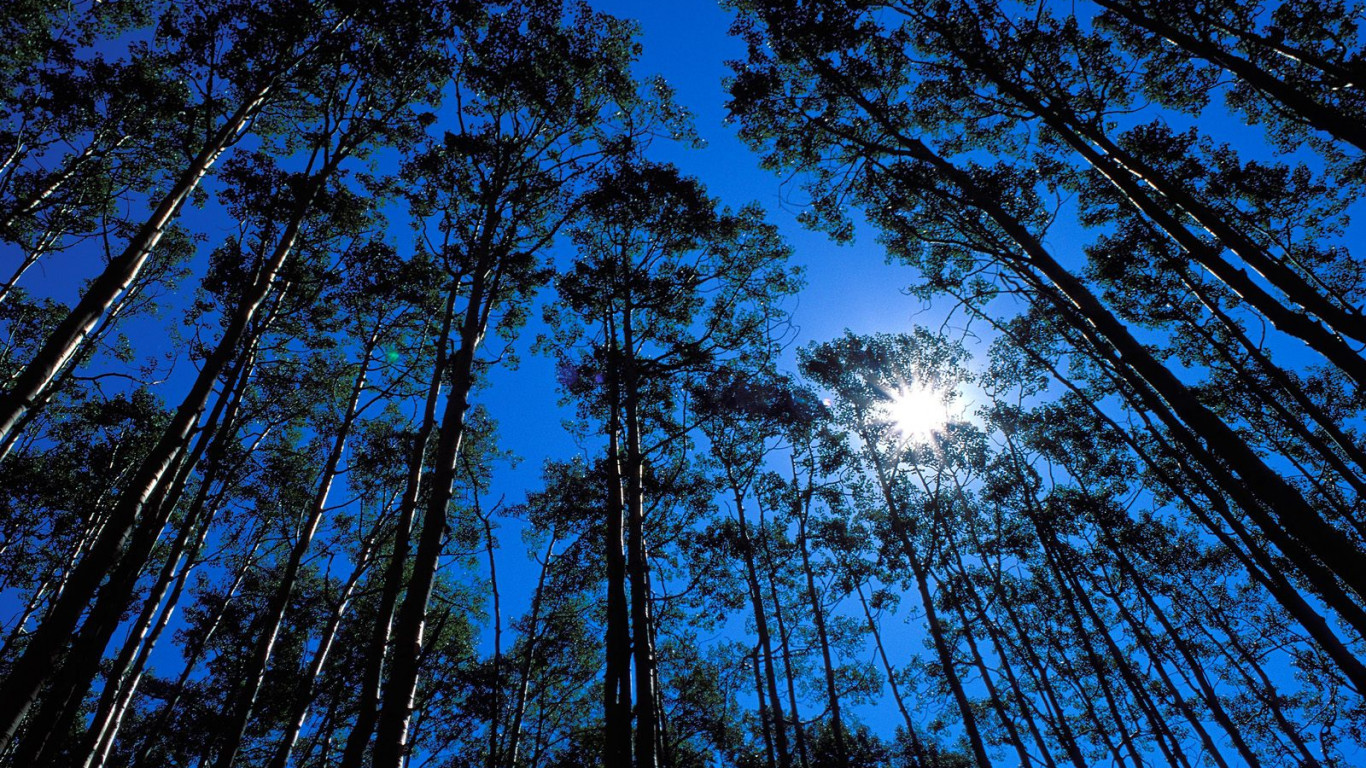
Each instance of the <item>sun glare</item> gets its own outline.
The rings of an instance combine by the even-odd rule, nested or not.
[[[942,393],[923,386],[911,386],[898,389],[891,393],[891,398],[886,407],[887,415],[894,428],[903,438],[919,440],[928,439],[934,431],[942,429],[949,420],[949,413]]]

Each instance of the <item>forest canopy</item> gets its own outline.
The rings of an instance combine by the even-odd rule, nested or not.
[[[501,0],[11,0],[0,5],[0,661],[0,766],[645,768],[1344,767],[1366,760],[1366,263],[1359,217],[1366,212],[1366,7],[1351,0],[930,0],[722,0],[730,31],[723,125],[642,64],[660,34],[690,40],[700,27],[648,32],[617,1]],[[851,314],[877,286],[832,301],[824,283],[864,272],[811,249],[811,231],[895,264],[906,304],[875,327],[810,337],[802,318]],[[762,170],[758,201],[716,191],[744,168],[694,161],[718,135],[741,140]],[[519,412],[553,414],[529,429],[499,429]]]

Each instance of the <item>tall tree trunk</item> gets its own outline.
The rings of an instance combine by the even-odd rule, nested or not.
[[[370,369],[371,356],[378,341],[379,331],[377,326],[365,341],[361,353],[357,375],[354,379],[343,416],[319,476],[319,484],[306,511],[279,582],[255,630],[257,639],[247,663],[241,671],[240,684],[226,703],[215,763],[216,768],[230,768],[237,755],[273,653],[274,646],[296,588],[298,579],[313,538],[321,522],[352,429],[360,413],[360,401]]]
[[[130,704],[145,665],[158,638],[178,600],[190,571],[208,535],[217,507],[208,504],[210,490],[225,471],[224,454],[237,433],[238,415],[252,378],[261,338],[278,314],[278,302],[254,333],[248,347],[224,383],[224,392],[200,433],[199,440],[175,482],[177,498],[192,469],[199,464],[200,456],[207,456],[207,467],[195,497],[189,506],[160,576],[148,597],[138,622],[130,629],[129,638],[109,674],[89,734],[89,741],[83,750],[86,768],[101,766],[114,741],[126,707]],[[174,586],[154,630],[142,641],[152,616],[173,577]],[[84,694],[68,702],[69,717],[74,719],[74,707]],[[174,505],[172,498],[163,503],[163,512],[167,514]],[[186,547],[187,539],[195,530],[193,545]],[[59,727],[54,731],[63,733],[67,728]],[[177,572],[177,563],[185,563]]]
[[[415,706],[420,662],[423,655],[426,615],[447,525],[447,508],[453,493],[457,461],[462,442],[471,389],[473,385],[475,353],[484,336],[491,304],[496,295],[490,283],[496,281],[492,264],[486,261],[475,270],[460,330],[458,346],[451,361],[450,389],[437,435],[437,445],[413,568],[394,628],[393,657],[390,673],[382,698],[376,728],[373,768],[399,768],[408,749],[409,722]]]
[[[1002,637],[1013,635],[1024,661],[1024,667],[1035,687],[1041,694],[1045,705],[1051,713],[1051,730],[1062,745],[1075,768],[1087,768],[1091,763],[1081,752],[1079,739],[1069,722],[1069,713],[1060,698],[1058,690],[1050,679],[1046,662],[1040,655],[1037,640],[1023,620],[1013,603],[1013,598],[999,587],[994,597],[1003,608],[1010,627],[1001,626]],[[1108,732],[1095,716],[1089,700],[1082,698],[1083,702],[1101,737],[1102,744],[1112,755],[1117,765],[1124,766],[1125,762],[1117,747],[1109,741]],[[1000,574],[995,574],[996,584],[1000,584]]]
[[[1146,764],[1138,753],[1135,737],[1142,731],[1129,728],[1124,715],[1120,710],[1116,694],[1102,660],[1087,634],[1073,605],[1063,596],[1050,592],[1041,596],[1052,602],[1061,602],[1069,624],[1065,630],[1084,651],[1087,663],[1091,668],[1095,688],[1099,689],[1109,718],[1108,725],[1097,708],[1094,693],[1085,689],[1086,679],[1080,674],[1072,673],[1070,660],[1075,657],[1075,650],[1065,645],[1055,632],[1049,631],[1049,637],[1055,652],[1062,661],[1061,667],[1067,683],[1072,686],[1099,741],[1110,753],[1115,763],[1123,768],[1129,764],[1124,757],[1126,751],[1135,768],[1142,768]],[[1037,633],[1037,629],[1016,626],[1023,639]],[[1119,738],[1118,744],[1111,738],[1112,734]],[[1035,576],[1042,583],[1043,577]]]
[[[1331,106],[1320,103],[1310,95],[1287,83],[1253,63],[1213,43],[1201,40],[1176,28],[1164,19],[1139,11],[1126,2],[1114,0],[1096,0],[1097,4],[1131,23],[1173,43],[1196,57],[1218,65],[1237,76],[1271,100],[1280,104],[1314,128],[1362,150],[1366,150],[1366,127],[1351,116]]]
[[[755,560],[755,546],[749,532],[743,505],[744,499],[740,489],[733,486],[734,502],[736,506],[736,516],[740,534],[740,547],[745,566],[745,573],[750,595],[751,606],[755,622],[767,690],[777,760],[780,768],[791,768],[791,751],[788,744],[784,716],[780,701],[774,663],[775,656]]]
[[[872,614],[868,601],[863,592],[861,581],[855,579],[854,583],[866,621],[873,638],[878,657],[884,670],[893,698],[901,715],[910,741],[913,754],[917,765],[929,766],[929,756],[919,736],[919,730],[912,719],[898,684],[895,671],[890,662],[883,643],[879,626]]]
[[[1205,614],[1210,618],[1208,622],[1202,616],[1194,623],[1237,671],[1245,684],[1245,690],[1251,691],[1271,713],[1279,729],[1290,741],[1302,765],[1308,768],[1320,768],[1321,764],[1308,747],[1295,724],[1291,722],[1284,710],[1280,693],[1263,667],[1263,661],[1248,649],[1237,631],[1227,624],[1220,609],[1210,604],[1203,593],[1197,589],[1191,592],[1195,599],[1205,603]],[[1206,623],[1217,624],[1223,637],[1216,637]]]
[[[1190,232],[1182,222],[1145,189],[1144,184],[1164,201],[1177,207],[1281,291],[1294,303],[1326,323],[1330,328],[1359,340],[1366,340],[1366,318],[1354,307],[1336,302],[1318,292],[1304,277],[1267,252],[1194,195],[1158,169],[1114,143],[1094,122],[1081,119],[1056,99],[1045,99],[1009,78],[997,64],[958,46],[948,36],[942,38],[953,48],[955,54],[1041,120],[1117,188],[1130,203],[1182,247],[1189,256],[1265,315],[1276,327],[1298,337],[1336,363],[1361,384],[1366,373],[1366,362],[1341,340],[1263,291],[1251,278],[1222,259],[1215,250]]]
[[[381,537],[381,519],[364,542],[353,569],[345,584],[329,617],[327,625],[297,691],[292,693],[292,701],[287,714],[285,731],[269,763],[267,768],[286,768],[292,753],[307,720],[317,686],[355,590],[361,579],[371,566],[375,549]]]
[[[26,601],[22,610],[0,646],[0,660],[8,659],[11,648],[22,638],[28,634],[27,629],[28,622],[38,611],[45,597],[58,579],[58,575],[54,572],[50,572],[48,576],[42,580]]]
[[[209,474],[218,470],[223,449],[235,431],[237,416],[255,361],[256,345],[269,322],[269,318],[247,343],[225,380],[221,391],[188,456],[176,456],[175,465],[151,497],[146,520],[132,536],[129,546],[102,586],[62,666],[49,683],[43,705],[26,722],[27,734],[16,750],[16,760],[26,764],[43,765],[59,760],[59,752],[68,746],[59,737],[72,731],[81,713],[81,704],[99,672],[100,662],[160,536],[170,521],[194,467],[208,453],[215,459]],[[136,642],[147,631],[174,573],[175,564],[197,523],[204,506],[195,504],[183,520],[168,559],[140,615],[130,631],[131,644],[125,649],[129,655],[116,661],[114,671],[105,686],[112,693],[118,690],[134,658]]]
[[[24,274],[35,264],[56,244],[63,234],[62,230],[54,225],[45,230],[37,242],[25,250],[24,258],[8,280],[0,288],[0,303],[4,302],[11,294]],[[11,441],[3,440],[0,444],[7,444]]]
[[[772,729],[773,721],[768,705],[769,700],[765,690],[759,659],[761,647],[757,644],[750,652],[750,659],[754,674],[755,693],[757,700],[762,734],[764,742],[768,768],[773,768],[777,766]]]
[[[1181,247],[1183,251],[1269,320],[1274,327],[1301,340],[1339,368],[1361,386],[1366,385],[1366,361],[1340,337],[1330,332],[1312,318],[1292,308],[1264,290],[1247,274],[1226,261],[1213,248],[1202,241],[1147,193],[1133,174],[1117,166],[1113,156],[1103,155],[1060,121],[1048,122],[1080,154],[1109,180],[1136,209],[1140,211]],[[1259,271],[1278,277],[1291,299],[1301,306],[1306,305],[1320,317],[1328,316],[1344,327],[1336,329],[1359,339],[1366,335],[1361,318],[1343,317],[1344,312],[1317,294],[1292,271],[1269,256],[1259,259],[1254,257],[1261,252],[1251,244],[1244,244],[1239,255],[1260,265]],[[1138,160],[1121,154],[1130,163],[1146,169]],[[1107,142],[1105,146],[1114,154],[1122,151]],[[1227,231],[1223,236],[1233,240],[1234,234]],[[1220,232],[1229,228],[1213,224]]]
[[[84,148],[80,152],[65,159],[62,166],[48,175],[39,188],[20,200],[16,200],[0,213],[0,237],[4,236],[12,225],[20,218],[38,211],[54,195],[90,163],[104,158],[131,139],[132,135],[124,134],[110,138],[104,130],[98,130]]]
[[[868,459],[874,468],[876,480],[894,533],[901,541],[903,553],[908,560],[925,615],[926,624],[947,684],[958,708],[977,768],[990,768],[991,762],[972,707],[957,671],[957,667],[945,628],[940,620],[928,582],[927,565],[921,560],[922,554],[906,529],[910,522],[908,513],[898,501],[890,471],[872,447],[876,443],[866,434],[862,434]]]
[[[1130,663],[1130,655],[1120,648],[1109,631],[1108,623],[1100,615],[1092,596],[1093,592],[1084,585],[1068,557],[1074,551],[1058,538],[1056,532],[1049,530],[1045,556],[1050,557],[1061,588],[1071,595],[1068,599],[1080,607],[1093,628],[1093,635],[1101,638],[1122,679],[1129,687],[1134,701],[1147,718],[1160,749],[1173,764],[1189,765],[1176,735],[1169,726],[1150,695],[1149,687]],[[1166,676],[1160,658],[1148,653],[1150,664],[1158,670],[1159,676],[1181,706],[1182,700],[1179,691]],[[1202,726],[1197,726],[1206,743],[1212,744]],[[1222,757],[1215,751],[1214,756],[1216,761],[1223,765]],[[1146,651],[1150,649],[1141,642]]]
[[[993,621],[986,601],[981,593],[974,587],[963,553],[958,547],[952,547],[951,551],[960,576],[970,584],[965,592],[991,641],[1004,674],[1010,686],[1017,709],[1026,722],[1044,761],[1049,768],[1055,768],[1056,762],[1031,713],[1031,704],[1016,674],[1008,639],[1005,635],[1008,630]],[[1054,714],[1051,727],[1075,768],[1086,768],[1086,761],[1079,751],[1076,739],[1055,696],[1039,672],[1041,665],[1031,646],[1026,646],[1024,664],[1046,705]],[[968,531],[978,558],[992,585],[991,596],[994,602],[1006,603],[1006,610],[1013,612],[1004,589],[1003,574],[991,568],[991,554],[978,535],[975,526],[969,524]],[[955,477],[955,491],[961,503],[966,503],[966,493]],[[1021,637],[1021,642],[1027,642],[1027,638]]]
[[[448,368],[447,345],[454,319],[458,280],[453,280],[435,339],[434,360],[420,425],[408,457],[404,491],[400,498],[392,548],[385,571],[379,603],[364,658],[365,662],[358,698],[358,708],[340,759],[340,768],[359,768],[374,731],[381,699],[386,653],[402,588],[414,519],[422,486],[421,480],[432,433],[436,428],[438,403]]]
[[[638,385],[635,368],[632,317],[628,308],[623,319],[624,380],[623,393],[626,439],[627,564],[631,593],[631,616],[635,694],[634,768],[657,768],[659,727],[657,715],[656,666],[653,639],[652,590],[650,582],[650,568],[644,524],[643,459],[641,448],[641,423]]]
[[[1325,599],[1347,615],[1360,608],[1350,600],[1336,600],[1332,594],[1326,569],[1349,586],[1359,598],[1366,597],[1366,553],[1326,522],[1298,490],[1268,466],[1246,442],[1218,416],[1203,405],[1175,375],[1152,355],[1082,282],[1061,265],[1025,225],[1006,210],[999,197],[979,187],[973,176],[938,155],[919,139],[905,135],[879,108],[848,82],[838,69],[819,56],[808,53],[808,60],[821,77],[861,106],[874,121],[890,133],[907,156],[932,168],[949,190],[930,185],[923,188],[925,193],[943,199],[958,209],[966,205],[983,213],[1010,241],[998,247],[982,246],[995,259],[1033,287],[1080,333],[1114,349],[1116,370],[1136,387],[1149,388],[1170,407],[1170,413],[1197,435],[1220,460],[1208,468],[1216,474],[1224,464],[1237,479],[1221,486],[1231,495],[1249,492],[1262,503],[1245,508],[1258,524],[1297,567],[1326,590]]]
[[[1254,372],[1215,338],[1211,329],[1203,322],[1192,320],[1189,324],[1193,331],[1202,335],[1257,396],[1280,415],[1289,427],[1347,481],[1359,495],[1366,495],[1366,482],[1361,473],[1366,472],[1366,454],[1354,439],[1343,430],[1341,424],[1326,413],[1317,403],[1313,402],[1288,372],[1276,365],[1269,357],[1201,286],[1184,269],[1180,272],[1182,281],[1254,364]],[[1281,391],[1328,436],[1327,442],[1312,432],[1311,428],[1275,395],[1276,390]],[[1342,452],[1357,468],[1351,468],[1332,448]],[[1264,380],[1257,379],[1256,374],[1263,376]]]
[[[1076,640],[1083,648],[1096,680],[1103,694],[1117,733],[1123,734],[1122,742],[1136,766],[1143,766],[1144,762],[1134,738],[1141,730],[1130,728],[1119,706],[1119,701],[1106,664],[1092,639],[1099,636],[1110,651],[1111,658],[1120,669],[1122,678],[1128,683],[1129,676],[1123,660],[1114,652],[1113,643],[1103,623],[1097,622],[1093,631],[1088,629],[1081,608],[1089,608],[1083,596],[1079,595],[1071,588],[1051,542],[1051,535],[1040,518],[1041,511],[1034,509],[1032,497],[1026,502],[1028,506],[1026,512],[1037,533],[1046,566],[1053,579],[1063,611],[1069,620]],[[1165,748],[1159,738],[1159,746]]]
[[[1348,616],[1361,610],[1349,601],[1332,600],[1331,577],[1322,570],[1329,570],[1360,596],[1366,595],[1366,558],[1359,548],[1326,522],[1302,494],[1271,468],[1224,421],[1200,403],[1176,376],[1153,357],[1083,284],[1063,268],[1023,226],[1003,210],[1000,205],[975,187],[968,176],[930,153],[945,176],[962,189],[972,203],[990,216],[1025,253],[1025,258],[1007,262],[1025,281],[1033,283],[1079,332],[1113,347],[1116,370],[1140,390],[1152,389],[1170,409],[1160,410],[1181,421],[1173,427],[1193,430],[1219,458],[1207,467],[1217,477],[1225,463],[1238,478],[1222,484],[1226,493],[1241,496],[1250,491],[1260,502],[1244,506],[1261,528],[1303,572],[1329,592],[1324,596]],[[1053,286],[1051,290],[1032,274],[1034,269]]]
[[[604,322],[609,344],[608,355],[611,362],[606,373],[609,391],[608,408],[608,449],[606,467],[605,575],[607,581],[605,642],[604,708],[604,763],[607,768],[632,768],[630,667],[631,663],[630,612],[627,596],[627,561],[625,551],[625,525],[626,505],[623,472],[624,452],[622,448],[620,350],[615,344],[617,336],[614,321],[609,313]]]
[[[1013,339],[1017,347],[1080,398],[1096,418],[1124,443],[1182,504],[1238,561],[1254,580],[1263,585],[1273,597],[1309,634],[1317,644],[1359,690],[1366,690],[1366,668],[1327,621],[1287,579],[1260,539],[1256,539],[1229,507],[1225,496],[1211,485],[1212,480],[1196,469],[1152,422],[1142,409],[1164,407],[1156,397],[1137,389],[1132,405],[1145,423],[1154,442],[1178,467],[1188,483],[1173,475],[1166,464],[1156,458],[1148,447],[1141,443],[1055,365],[999,321],[969,303],[965,303],[974,316],[991,324],[994,329]],[[1172,436],[1199,459],[1200,447],[1184,438],[1181,430],[1174,430]],[[1197,489],[1203,500],[1191,496],[1190,487]],[[1366,626],[1366,622],[1351,621],[1353,626]],[[1120,373],[1112,370],[1111,376],[1119,380]],[[1213,467],[1213,462],[1205,459],[1202,464]],[[1242,496],[1234,496],[1235,502],[1242,503]],[[1208,514],[1212,509],[1219,519]],[[1098,356],[1097,363],[1106,364]]]
[[[486,760],[486,768],[499,768],[499,727],[501,718],[502,702],[502,626],[501,597],[498,585],[495,554],[495,542],[489,516],[476,508],[476,513],[480,515],[485,533],[485,546],[489,569],[491,598],[494,624],[492,671],[488,693],[490,704],[490,715],[488,727],[488,742]]]
[[[82,613],[99,590],[101,601],[121,612],[133,583],[113,591],[99,589],[104,574],[115,566],[131,541],[141,552],[124,554],[144,556],[153,547],[159,527],[154,503],[150,519],[143,514],[148,505],[165,496],[167,483],[181,459],[218,378],[236,355],[253,319],[275,286],[276,279],[292,251],[312,202],[345,153],[336,152],[313,177],[271,254],[235,310],[215,351],[208,356],[190,391],[110,515],[109,523],[73,572],[61,600],[56,602],[35,634],[35,639],[9,676],[0,685],[0,752],[8,745],[44,683],[58,666],[59,658]]]
[[[533,592],[526,636],[523,644],[522,657],[518,672],[518,686],[513,714],[508,730],[508,743],[503,752],[505,768],[518,768],[522,726],[528,703],[532,668],[536,654],[540,619],[545,587],[558,539],[558,530],[554,530],[551,534],[536,586]]]
[[[87,288],[85,293],[64,320],[54,329],[33,359],[13,381],[0,398],[0,444],[10,444],[6,437],[24,415],[41,400],[50,384],[81,349],[84,339],[139,275],[153,251],[183,206],[221,155],[250,129],[253,118],[268,103],[278,86],[273,78],[258,91],[247,96],[237,110],[206,142],[124,249]],[[0,733],[7,742],[11,729],[0,720]]]
[[[803,491],[798,485],[794,464],[793,493],[792,502],[794,515],[798,521],[798,534],[797,539],[805,582],[807,602],[811,609],[821,653],[827,703],[830,713],[831,727],[834,733],[835,753],[836,760],[841,764],[847,764],[849,754],[845,738],[845,730],[830,641],[826,623],[826,610],[817,588],[809,550],[808,531],[809,508],[812,492],[809,486]]]
[[[107,704],[103,700],[89,731],[90,741],[82,751],[85,755],[83,768],[103,768],[116,741],[124,718],[133,700],[156,644],[170,621],[208,534],[212,520],[212,514],[200,526],[196,540],[187,551],[165,604],[155,624],[137,649],[137,655],[127,665],[122,684],[114,687],[114,678],[105,684],[115,693]]]
[[[193,519],[187,514],[162,570],[114,663],[106,679],[94,716],[81,747],[72,756],[83,761],[83,767],[101,766],[115,738],[124,713],[135,692],[148,659],[165,626],[169,621],[209,530],[211,519]]]
[[[925,612],[927,626],[946,680],[960,712],[975,762],[981,768],[990,768],[991,762],[971,704],[967,697],[965,688],[957,671],[956,664],[945,628],[940,620],[929,585],[925,567],[919,560],[919,555],[909,541],[903,537],[907,556],[910,561],[919,597]]]
[[[1182,714],[1198,737],[1207,755],[1220,768],[1229,768],[1228,764],[1195,710],[1167,670],[1167,655],[1159,648],[1150,628],[1125,605],[1118,590],[1102,592],[1094,577],[1092,583],[1094,589],[1108,598],[1130,629],[1149,661],[1149,668],[1156,673],[1175,709]],[[1260,765],[1257,758],[1249,753],[1244,759],[1249,768]],[[1071,577],[1076,589],[1083,589],[1079,574],[1072,572]],[[1179,644],[1181,638],[1168,636],[1168,641]],[[1189,679],[1182,673],[1183,680],[1189,685]]]
[[[777,583],[777,569],[769,545],[768,529],[762,504],[758,507],[759,517],[759,541],[765,565],[765,575],[769,590],[769,596],[778,630],[778,638],[789,705],[787,722],[791,723],[794,743],[801,768],[808,768],[809,760],[796,692],[796,679],[790,646],[790,635],[785,619]]]
[[[237,593],[247,576],[257,565],[255,555],[264,537],[264,531],[258,531],[252,542],[249,552],[235,572],[220,602],[202,633],[190,641],[183,650],[186,661],[181,673],[170,689],[170,695],[157,714],[148,721],[153,724],[144,733],[143,742],[133,751],[132,768],[143,768],[149,764],[155,744],[151,737],[164,733],[183,697],[189,682],[226,616]]]
[[[957,615],[963,627],[962,633],[972,660],[985,687],[992,707],[1008,736],[1008,743],[1014,748],[1022,766],[1031,766],[1035,762],[1026,749],[1024,740],[1010,711],[1000,693],[977,643],[963,599],[954,595],[951,599]],[[969,585],[961,587],[961,591],[969,591],[973,588]]]
[[[1242,732],[1222,705],[1222,701],[1183,632],[1174,625],[1147,586],[1148,579],[1139,571],[1115,536],[1115,532],[1103,523],[1098,516],[1104,543],[1150,613],[1158,622],[1162,630],[1162,635],[1176,650],[1195,679],[1203,701],[1215,720],[1225,732],[1243,760],[1251,768],[1260,768],[1260,760],[1244,738]],[[1128,621],[1138,630],[1142,623],[1126,608],[1122,608]],[[1117,605],[1121,605],[1116,596],[1111,598]],[[1215,758],[1223,765],[1222,758]]]

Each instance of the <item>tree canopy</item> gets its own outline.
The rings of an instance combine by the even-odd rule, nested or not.
[[[11,1],[0,10],[0,766],[827,768],[1350,766],[1366,758],[1366,270],[1359,224],[1366,187],[1366,7],[1351,0],[932,0],[730,0],[724,127],[701,122],[669,81],[643,66],[660,34],[689,40],[695,28],[653,32],[591,0]],[[860,275],[852,260],[814,256],[810,231],[896,264],[906,309],[869,327],[812,337],[802,324],[844,325],[881,285],[847,289],[840,306],[809,300]],[[759,201],[729,194],[744,169],[694,161],[714,138],[739,139],[763,169]],[[719,63],[702,43],[678,68]]]

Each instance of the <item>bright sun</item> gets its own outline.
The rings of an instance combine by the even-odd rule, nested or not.
[[[950,418],[942,393],[920,385],[900,388],[890,393],[891,399],[885,407],[888,418],[896,430],[903,438],[920,440],[928,439],[933,431],[941,429]]]

